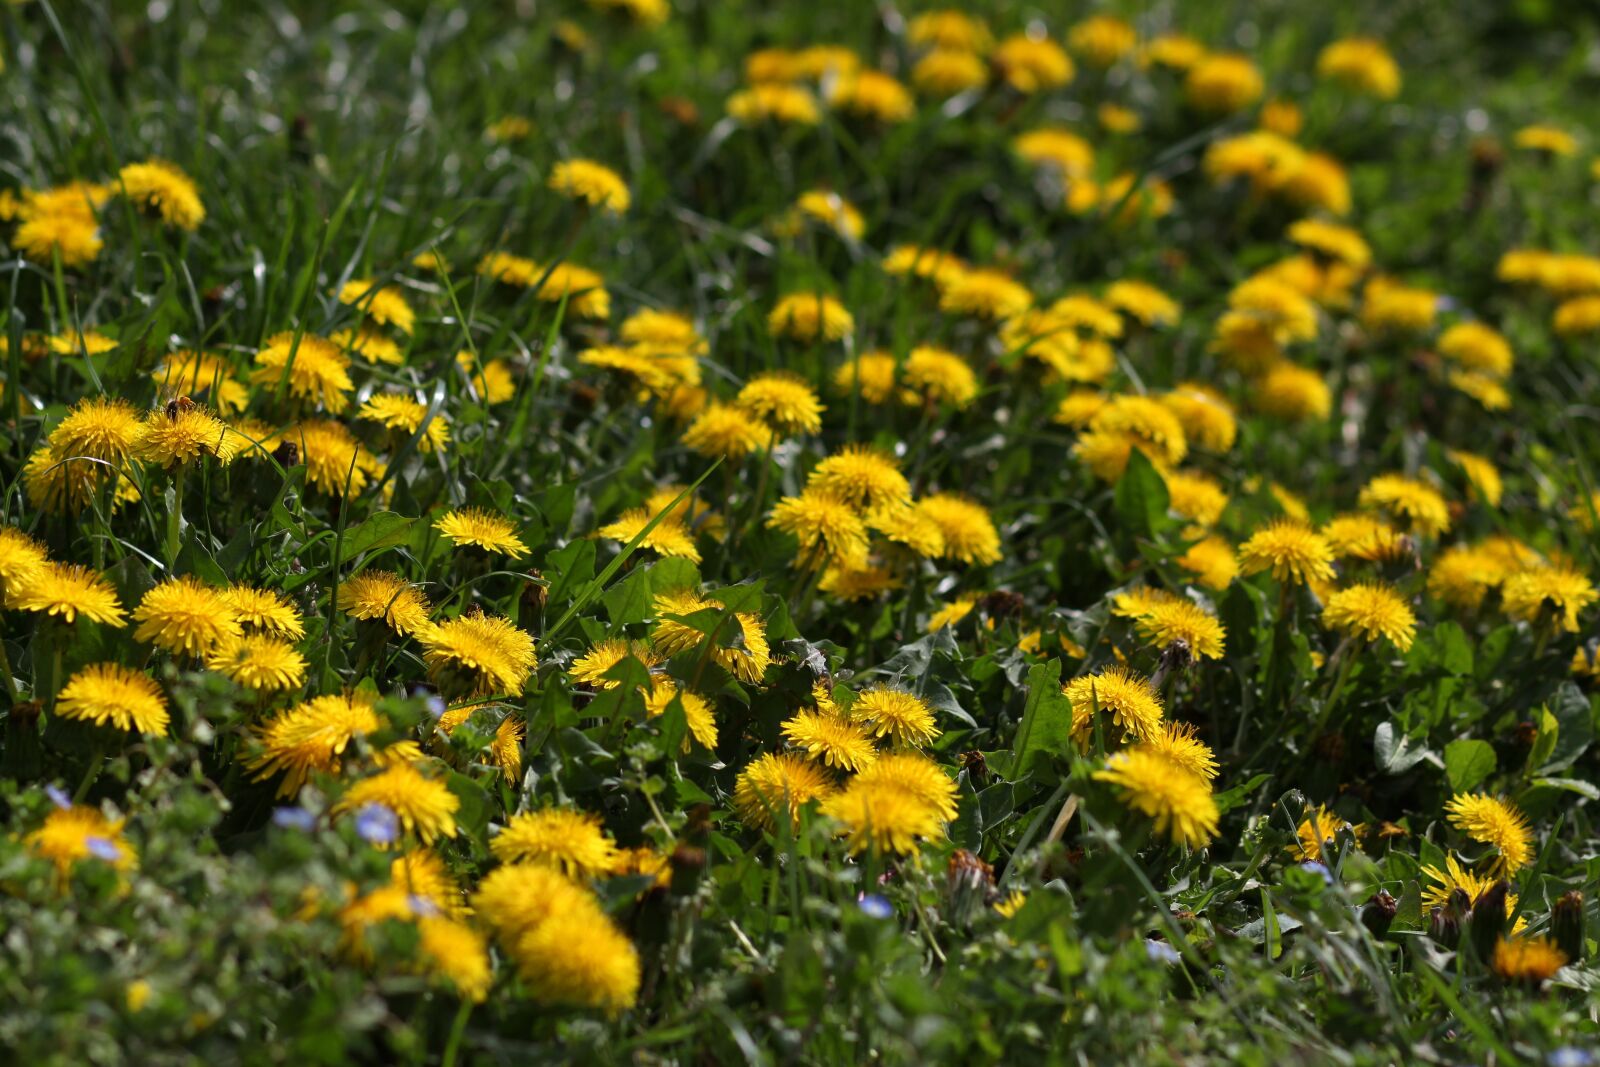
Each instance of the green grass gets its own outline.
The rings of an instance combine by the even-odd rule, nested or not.
[[[1595,894],[1595,677],[1570,670],[1575,649],[1594,649],[1595,606],[1573,632],[1508,614],[1498,591],[1467,612],[1426,591],[1443,550],[1505,534],[1593,576],[1600,568],[1589,495],[1600,483],[1595,339],[1558,336],[1551,295],[1496,278],[1508,249],[1597,252],[1594,18],[1543,4],[1111,5],[1149,37],[1170,30],[1249,55],[1306,120],[1299,141],[1343,161],[1375,270],[1449,298],[1437,326],[1399,338],[1366,328],[1361,293],[1319,309],[1317,336],[1290,353],[1331,387],[1331,415],[1294,424],[1267,416],[1212,340],[1233,286],[1294,251],[1283,232],[1304,211],[1203,172],[1207,146],[1254,128],[1255,110],[1208,119],[1184,106],[1180,78],[1126,64],[1033,97],[994,87],[884,127],[829,113],[818,127],[740,126],[725,115],[751,50],[835,43],[905,78],[915,57],[895,13],[868,5],[681,3],[654,29],[572,4],[33,3],[0,7],[0,189],[43,189],[161,156],[194,178],[207,218],[192,235],[161,225],[118,196],[98,211],[103,252],[77,269],[7,251],[0,254],[3,516],[61,561],[100,570],[128,609],[170,575],[279,590],[304,617],[305,680],[282,694],[259,694],[121,629],[16,609],[0,615],[0,1050],[40,1063],[982,1062],[1543,1062],[1555,1049],[1595,1047],[1593,959],[1576,959],[1542,986],[1502,981],[1470,941],[1441,938],[1422,896],[1448,855],[1482,872],[1495,856],[1445,819],[1452,794],[1490,790],[1527,813],[1532,857],[1509,878],[1530,935],[1549,935],[1563,893]],[[1434,478],[1452,506],[1451,530],[1388,565],[1341,560],[1338,583],[1381,576],[1416,610],[1415,645],[1341,644],[1316,594],[1255,574],[1206,590],[1177,561],[1194,539],[1142,452],[1117,482],[1098,480],[1072,452],[1079,431],[1051,419],[1068,386],[1001,342],[995,324],[940,311],[933,288],[883,271],[884,253],[911,242],[1010,270],[1043,302],[1123,278],[1150,280],[1183,305],[1179,323],[1118,338],[1107,391],[1157,395],[1186,380],[1212,384],[1239,408],[1237,444],[1186,460],[1230,495],[1215,531],[1236,546],[1283,512],[1267,487],[1287,486],[1325,523],[1388,471]],[[469,893],[499,864],[489,845],[514,813],[565,804],[594,814],[617,844],[665,856],[666,884],[635,873],[586,879],[638,956],[639,992],[624,1012],[550,1004],[480,914],[494,976],[482,1002],[464,1001],[420,948],[417,921],[376,923],[353,954],[340,908],[390,881],[390,859],[333,808],[394,741],[416,742],[459,807],[439,854]],[[359,491],[330,492],[287,450],[177,468],[127,461],[139,499],[114,510],[108,486],[74,515],[49,512],[26,489],[23,467],[77,402],[102,395],[157,410],[168,398],[150,372],[177,348],[219,353],[242,382],[269,336],[324,337],[361,320],[336,292],[363,276],[400,287],[418,318],[398,366],[356,359],[346,425],[383,464]],[[876,683],[925,699],[941,734],[924,749],[956,784],[958,812],[908,856],[852,848],[814,804],[768,831],[740,820],[735,785],[819,685],[845,705]],[[922,560],[874,540],[901,586],[853,604],[819,592],[814,559],[765,520],[821,458],[857,442],[893,451],[917,498],[960,491],[989,509],[1003,545],[998,563]],[[826,403],[822,429],[747,458],[710,458],[683,445],[684,423],[626,379],[578,360],[641,308],[683,311],[706,341],[702,384],[723,401],[763,371],[793,371]],[[1219,828],[1206,848],[1174,845],[1095,776],[1121,741],[1102,714],[1081,746],[1061,684],[1119,663],[1162,682],[1167,717],[1192,724],[1216,755]],[[521,691],[473,694],[480,711],[445,737],[423,643],[348,615],[340,580],[388,569],[417,584],[440,622],[481,609],[537,638],[537,666]],[[263,722],[304,699],[367,693],[380,721],[291,801],[251,771]],[[1063,211],[1060,189],[1015,157],[1012,138],[1042,124],[1065,124],[1094,143],[1099,181],[1129,172],[1168,183],[1176,207],[1163,219]],[[950,348],[976,371],[973,405],[871,404],[832,385],[847,357]],[[96,729],[58,713],[58,691],[83,666],[108,660],[150,674],[172,713],[167,737]],[[1114,594],[1142,584],[1189,592],[1227,628],[1226,654],[1181,669],[1111,608]],[[1496,326],[1516,351],[1508,411],[1489,412],[1442,381],[1440,329],[1471,317]],[[572,661],[606,638],[646,639],[660,594],[697,582],[721,603],[671,619],[705,636],[663,662],[624,658],[602,689],[572,680]],[[698,536],[699,566],[594,531],[666,487],[713,509],[726,530]],[[54,809],[47,785],[117,819],[136,868],[84,857],[61,876],[28,840]],[[473,271],[494,250],[601,273],[612,307],[601,319]],[[1398,101],[1364,101],[1315,77],[1320,48],[1354,32],[1383,38],[1406,79]],[[840,344],[774,339],[766,315],[783,293],[836,294],[856,323]],[[633,197],[621,217],[582,209],[545,187],[554,163],[578,156],[613,166]],[[529,551],[517,559],[452,548],[433,523],[467,505],[508,516]],[[354,417],[369,393],[405,392],[451,429],[442,451]],[[864,216],[860,243],[814,227],[783,237],[772,224],[808,189],[835,190]],[[289,439],[315,411],[269,382],[250,385],[248,415]],[[1296,862],[1296,832],[1320,803],[1369,833],[1337,833],[1318,870]],[[694,742],[684,697],[646,714],[653,675],[707,698],[719,730],[714,749]],[[760,618],[774,658],[759,682],[738,679],[714,654],[749,647],[734,614]],[[1056,41],[1089,12],[977,4],[1002,38],[1039,19]],[[1581,153],[1549,161],[1512,146],[1514,131],[1535,121],[1570,129]],[[1506,479],[1498,507],[1475,498],[1447,449],[1484,454]],[[36,338],[83,329],[114,339],[111,351],[24,356]],[[511,397],[490,405],[456,358],[508,366]],[[523,727],[520,774],[504,775],[491,746],[503,721]],[[1106,100],[1135,107],[1143,129],[1114,137],[1094,121]],[[978,603],[955,627],[928,633],[929,615],[963,596]],[[484,130],[509,114],[532,121],[528,138],[496,144]],[[1398,902],[1386,929],[1361,920],[1380,888]],[[958,848],[990,866],[962,882],[949,865]],[[569,17],[592,38],[578,51],[554,34]],[[290,804],[311,814],[309,831],[273,819]],[[413,265],[428,250],[453,265],[444,275]]]

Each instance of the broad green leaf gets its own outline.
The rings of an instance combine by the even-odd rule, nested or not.
[[[350,560],[363,552],[398,544],[406,540],[410,526],[418,520],[387,511],[379,511],[345,533],[340,553],[344,560]]]
[[[1160,473],[1141,451],[1135,449],[1130,452],[1128,465],[1115,486],[1114,502],[1117,515],[1123,526],[1138,536],[1150,536],[1167,524],[1167,512],[1170,500],[1166,484]]]
[[[1026,703],[1013,745],[1011,773],[1013,779],[1026,774],[1038,763],[1056,757],[1067,758],[1072,751],[1071,730],[1073,714],[1071,703],[1062,691],[1060,681],[1062,666],[1059,659],[1051,659],[1031,667],[1028,673]]]
[[[1489,777],[1495,770],[1497,761],[1493,747],[1487,742],[1477,739],[1458,739],[1446,745],[1444,751],[1444,760],[1447,779],[1453,792],[1460,793],[1469,791]]]

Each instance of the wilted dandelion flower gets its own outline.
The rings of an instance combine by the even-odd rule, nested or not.
[[[845,788],[823,800],[820,809],[823,815],[840,823],[847,835],[847,850],[854,855],[870,850],[886,855],[917,853],[921,841],[942,837],[944,821],[934,805],[894,781],[865,779],[859,776],[849,782]]]
[[[1247,56],[1229,53],[1211,53],[1198,60],[1188,69],[1184,87],[1187,101],[1199,110],[1216,114],[1225,114],[1239,111],[1260,99],[1264,91],[1264,82],[1260,71]]]
[[[1515,572],[1505,579],[1502,589],[1503,602],[1507,614],[1534,624],[1547,616],[1557,621],[1566,632],[1578,633],[1578,613],[1600,598],[1588,577],[1568,563],[1546,566],[1534,566]]]
[[[535,664],[535,642],[533,637],[504,618],[476,613],[470,613],[428,628],[418,634],[431,678],[450,696],[484,696],[498,693],[519,696]]]
[[[1533,835],[1525,815],[1510,801],[1485,794],[1458,794],[1444,806],[1450,823],[1473,840],[1494,847],[1499,853],[1489,868],[1492,874],[1509,878],[1533,860]]]
[[[836,298],[819,292],[790,294],[780,298],[768,316],[768,330],[775,336],[786,336],[799,341],[812,342],[820,340],[835,341],[842,339],[854,330],[854,317]]]
[[[881,351],[872,351],[845,362],[836,370],[833,379],[835,388],[845,395],[858,390],[864,401],[871,404],[881,404],[887,402],[895,393],[896,360],[893,356]]]
[[[1162,701],[1148,679],[1122,667],[1112,666],[1097,675],[1083,675],[1063,685],[1063,692],[1072,705],[1072,733],[1079,746],[1086,748],[1093,733],[1096,709],[1105,714],[1122,735],[1109,738],[1113,741],[1124,739],[1142,740],[1152,736],[1159,730],[1163,715]]]
[[[1313,370],[1284,361],[1274,365],[1254,381],[1253,398],[1256,407],[1266,414],[1290,421],[1319,421],[1328,419],[1332,404],[1331,392],[1322,375]]]
[[[813,126],[820,122],[821,114],[816,98],[811,91],[800,86],[767,82],[750,86],[731,95],[726,102],[727,113],[741,124],[754,125],[770,120],[781,124]]]
[[[1400,652],[1410,649],[1415,633],[1416,619],[1409,605],[1392,587],[1382,583],[1358,583],[1333,593],[1328,597],[1323,614],[1324,622],[1337,631],[1373,642],[1380,637],[1388,638]]]
[[[782,724],[782,733],[789,743],[806,752],[809,757],[828,767],[834,767],[851,772],[858,771],[872,763],[878,756],[873,740],[860,724],[835,713],[818,710],[802,710]]]
[[[739,460],[752,452],[765,449],[771,437],[771,433],[764,424],[738,407],[715,400],[698,414],[683,433],[682,441],[685,446],[706,457]]]
[[[1351,37],[1335,41],[1323,48],[1317,59],[1316,72],[1318,77],[1380,99],[1392,99],[1398,95],[1402,83],[1398,65],[1382,43],[1372,38]]]
[[[740,391],[736,399],[737,405],[748,414],[764,421],[776,432],[787,434],[820,432],[823,407],[813,388],[796,374],[780,371],[766,373],[752,378]]]
[[[865,566],[868,547],[866,526],[861,515],[847,502],[826,488],[814,485],[806,487],[798,496],[781,498],[771,512],[766,526],[794,535],[799,543],[798,560],[806,563],[828,561],[856,569]]]
[[[391,285],[381,286],[371,278],[349,280],[339,289],[338,298],[342,304],[358,308],[366,318],[378,324],[392,326],[407,335],[413,333],[415,314],[399,287]]]
[[[916,514],[936,527],[943,542],[942,556],[968,564],[987,565],[999,562],[1002,557],[1000,538],[988,510],[976,502],[954,493],[945,492],[926,497],[914,504]]]
[[[381,724],[370,696],[358,693],[319,696],[280,713],[260,724],[254,731],[261,750],[246,762],[257,782],[283,773],[277,792],[278,797],[291,797],[297,793],[313,772],[338,772],[344,751],[354,739],[377,731]]]
[[[1536,986],[1553,977],[1569,960],[1550,938],[1533,936],[1497,938],[1490,960],[1490,966],[1495,975],[1504,981]]]
[[[62,458],[84,456],[114,464],[124,462],[133,452],[141,433],[141,423],[132,406],[120,398],[94,397],[79,401],[48,437],[56,455]]]
[[[547,182],[551,190],[570,199],[582,202],[593,208],[605,210],[614,216],[623,214],[630,208],[631,198],[626,183],[615,171],[597,162],[586,159],[573,159],[556,163]]]
[[[682,522],[664,518],[639,540],[639,547],[656,551],[663,556],[685,558],[697,563],[702,559],[692,533]],[[643,532],[655,516],[649,508],[633,508],[625,511],[616,519],[596,530],[596,536],[628,543]]]
[[[139,458],[171,469],[209,456],[225,466],[235,458],[247,442],[204,409],[192,407],[169,414],[163,411],[150,412],[142,423],[139,436],[134,445],[134,452]]]
[[[1012,89],[1024,94],[1032,94],[1061,87],[1069,83],[1076,73],[1074,65],[1066,50],[1047,37],[1033,37],[1026,34],[1016,34],[1003,39],[990,55],[990,60],[998,73]]]
[[[1290,853],[1297,861],[1325,862],[1326,857],[1331,854],[1338,835],[1347,830],[1359,837],[1364,830],[1364,826],[1354,826],[1323,805],[1317,805],[1297,827],[1297,843],[1288,847]]]
[[[1167,758],[1177,765],[1209,782],[1215,778],[1219,769],[1211,749],[1196,737],[1196,727],[1190,723],[1176,722],[1168,720],[1161,723],[1158,729],[1142,740],[1142,747]]]
[[[808,485],[827,491],[855,507],[869,510],[909,503],[911,496],[910,484],[900,470],[898,460],[889,453],[869,445],[851,444],[834,454],[819,461],[808,476]]]
[[[289,641],[265,634],[249,634],[239,638],[221,641],[207,654],[205,662],[207,669],[221,673],[243,687],[261,692],[272,692],[297,688],[304,684],[307,665],[304,657]]]
[[[564,808],[548,808],[543,810],[518,812],[489,843],[494,857],[504,863],[538,863],[558,868],[569,876],[580,879],[594,879],[609,873],[616,861],[616,843],[606,835],[598,817],[586,812]]]
[[[515,559],[527,554],[528,548],[517,535],[515,524],[508,519],[483,509],[475,508],[463,508],[446,512],[433,525],[448,540],[458,547],[474,546],[486,552],[503,554]]]
[[[1333,580],[1334,550],[1327,540],[1306,524],[1292,519],[1273,521],[1255,533],[1239,547],[1239,556],[1242,572],[1248,575],[1270,570],[1276,580],[1287,583],[1302,584]]]
[[[51,810],[40,827],[25,836],[21,843],[33,854],[54,864],[60,879],[67,880],[77,862],[91,858],[109,863],[115,870],[126,871],[135,866],[138,856],[122,834],[124,820],[107,818],[99,809],[79,805]]]
[[[404,830],[426,845],[441,837],[455,837],[458,831],[454,816],[460,805],[459,799],[441,780],[427,776],[410,762],[399,762],[355,783],[336,801],[331,810],[336,814],[360,810],[370,804],[386,808],[396,816]]]
[[[1109,758],[1105,768],[1094,773],[1094,779],[1111,783],[1125,806],[1150,818],[1156,831],[1172,843],[1192,848],[1205,847],[1217,834],[1220,815],[1207,780],[1166,756],[1141,745],[1115,753]]]
[[[863,725],[874,738],[887,738],[897,745],[919,746],[929,743],[941,733],[935,723],[932,709],[927,702],[910,692],[882,686],[863,691],[851,707],[852,720]]]
[[[967,408],[978,395],[978,384],[976,376],[970,365],[958,355],[945,349],[925,345],[914,347],[906,359],[902,372],[902,383],[905,388],[905,399],[911,403],[946,403],[959,410]]]
[[[981,87],[988,82],[988,66],[977,56],[967,51],[938,48],[921,57],[913,66],[910,77],[912,84],[919,92],[936,97],[948,97],[967,90]]]
[[[941,282],[940,310],[955,314],[968,315],[987,320],[1001,320],[1013,317],[1028,309],[1034,302],[1033,292],[1003,271],[992,268],[974,268],[952,274]]]
[[[143,211],[160,218],[165,224],[191,232],[197,229],[206,213],[194,181],[177,166],[164,160],[153,159],[123,166],[118,175],[117,190]]]
[[[732,803],[741,820],[750,827],[769,831],[775,829],[775,816],[787,811],[792,827],[798,828],[800,811],[809,801],[825,798],[834,792],[834,783],[827,771],[799,754],[791,753],[774,754],[767,753],[751,761],[737,777]]]
[[[165,580],[148,591],[132,614],[138,625],[133,635],[136,641],[148,642],[174,654],[198,657],[205,656],[217,646],[241,638],[242,630],[238,617],[224,591],[207,586],[191,575]]]
[[[1408,521],[1412,533],[1426,537],[1434,537],[1448,531],[1450,524],[1449,506],[1441,494],[1428,483],[1398,474],[1387,474],[1375,477],[1361,490],[1358,500],[1359,506],[1384,510]]]
[[[67,719],[90,721],[102,726],[109,725],[120,730],[149,734],[165,734],[168,726],[167,704],[159,686],[145,674],[113,663],[98,663],[81,668],[56,695],[56,713]]]
[[[393,572],[367,570],[340,582],[337,591],[337,602],[347,615],[359,619],[381,619],[392,629],[403,635],[419,633],[431,626],[428,603],[419,590]]]
[[[340,414],[349,404],[348,394],[354,387],[349,375],[350,360],[336,343],[326,338],[307,333],[284,332],[270,336],[255,357],[257,368],[251,375],[251,381],[276,388],[286,379],[290,394],[334,414]]]
[[[6,607],[60,617],[66,623],[73,623],[80,615],[92,621],[119,628],[125,626],[125,613],[113,588],[99,575],[83,566],[45,563],[41,572],[17,587],[8,586],[6,590]]]

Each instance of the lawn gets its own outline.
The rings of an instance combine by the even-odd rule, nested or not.
[[[1545,2],[919,6],[646,0],[269,2],[11,0],[0,23],[0,1051],[22,1064],[986,1063],[1600,1063],[1595,733],[1600,699],[1600,170],[1596,16]]]

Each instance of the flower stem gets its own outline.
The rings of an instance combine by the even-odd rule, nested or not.
[[[167,562],[169,569],[175,566],[176,558],[179,552],[181,540],[182,512],[184,489],[184,470],[181,466],[176,469],[174,481],[173,503],[169,512],[166,533]]]

